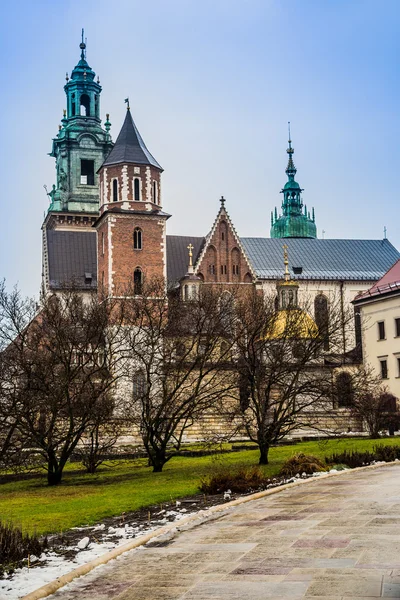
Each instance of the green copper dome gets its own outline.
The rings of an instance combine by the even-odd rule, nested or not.
[[[283,195],[282,210],[282,214],[278,216],[277,207],[271,215],[271,227],[270,234],[271,238],[317,238],[317,233],[315,221],[314,207],[312,210],[312,215],[307,211],[307,207],[303,205],[301,194],[302,190],[299,184],[294,179],[297,172],[293,160],[294,150],[291,145],[290,130],[289,131],[289,146],[287,150],[289,157],[286,173],[289,179],[281,191]]]

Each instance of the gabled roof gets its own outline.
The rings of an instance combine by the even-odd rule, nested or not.
[[[167,263],[167,279],[170,284],[173,284],[177,282],[187,273],[189,260],[188,249],[189,244],[193,244],[193,263],[195,264],[202,249],[205,243],[205,237],[182,236],[168,235],[166,237]]]
[[[60,289],[66,285],[71,284],[75,285],[78,289],[96,289],[97,285],[97,262],[96,231],[69,231],[47,230],[48,267],[49,271],[49,283],[50,289]]]
[[[361,294],[356,297],[355,302],[361,301],[389,294],[392,292],[400,293],[400,258],[383,276],[380,280],[375,283],[368,291]]]
[[[162,168],[148,150],[132,118],[130,110],[128,108],[123,125],[113,148],[103,164],[103,166],[125,163],[132,163],[137,164],[150,165],[162,170]]]
[[[377,280],[400,258],[400,254],[387,239],[379,240],[325,239],[290,238],[281,239],[259,238],[241,238],[242,243],[259,279],[276,279],[281,277],[283,269],[282,248],[283,244],[287,244],[290,264],[290,270],[295,279],[306,280]]]

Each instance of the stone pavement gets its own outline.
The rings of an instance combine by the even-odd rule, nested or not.
[[[178,534],[174,539],[131,551],[64,588],[52,596],[52,600],[229,600],[299,599],[328,600],[371,598],[400,598],[400,464],[323,479],[316,479],[309,483],[232,508],[222,517]]]

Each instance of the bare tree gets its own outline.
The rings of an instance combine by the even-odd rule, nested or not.
[[[6,425],[14,427],[14,440],[16,434],[24,440],[24,444],[39,455],[45,463],[49,486],[60,483],[64,467],[85,431],[99,421],[100,415],[109,415],[103,410],[105,398],[109,399],[113,385],[118,375],[118,327],[120,323],[115,305],[110,302],[99,302],[94,294],[88,299],[84,299],[78,291],[68,290],[45,299],[36,310],[31,301],[22,299],[17,289],[7,294],[4,283],[0,290],[0,332],[3,349],[1,356],[2,368],[1,401],[4,426],[4,413],[8,410],[9,420]]]
[[[288,286],[287,304],[285,308],[277,304],[275,296],[267,296],[254,290],[237,300],[235,311],[236,342],[238,353],[239,386],[240,398],[240,414],[249,438],[259,446],[260,452],[259,464],[268,464],[269,447],[296,429],[307,428],[321,429],[321,418],[332,406],[331,394],[332,386],[332,369],[325,364],[324,353],[328,340],[331,353],[342,352],[343,331],[352,321],[352,316],[344,312],[340,302],[331,299],[328,317],[319,329],[311,317],[308,303],[299,306],[296,300],[297,290]]]
[[[220,293],[204,286],[201,295],[189,301],[183,302],[178,295],[168,296],[163,280],[144,281],[141,297],[128,295],[125,307],[126,343],[126,370],[128,387],[125,396],[125,416],[139,431],[154,472],[161,472],[165,463],[180,449],[186,431],[197,420],[216,408],[222,400],[227,400],[236,389],[236,381],[231,375],[230,353],[232,348],[233,340],[226,328],[227,319],[231,319],[226,303],[221,302]]]

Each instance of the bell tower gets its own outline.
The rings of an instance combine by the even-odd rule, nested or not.
[[[170,215],[162,211],[161,176],[163,169],[148,150],[132,118],[128,99],[126,99],[127,111],[123,125],[113,148],[99,170],[100,190],[100,215],[95,224],[97,232],[98,278],[99,293],[111,296],[132,288],[135,295],[141,295],[144,279],[161,278],[166,282],[166,222]]]
[[[80,60],[73,70],[70,77],[66,73],[66,83],[64,87],[66,95],[66,105],[57,136],[53,140],[52,150],[50,154],[56,161],[56,183],[49,194],[50,202],[48,213],[83,213],[89,215],[97,215],[99,210],[99,191],[97,171],[112,148],[111,138],[109,132],[111,126],[108,116],[103,129],[101,125],[100,112],[100,102],[101,88],[99,78],[95,79],[95,73],[88,64],[86,58],[86,44],[84,40],[84,33],[82,29],[82,40],[80,44]]]

